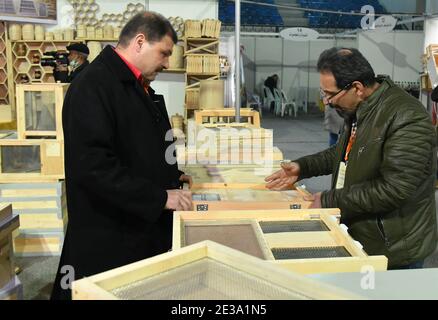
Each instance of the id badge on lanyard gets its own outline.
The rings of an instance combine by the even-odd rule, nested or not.
[[[339,165],[338,176],[337,175],[336,189],[341,189],[344,187],[345,177],[346,173],[347,165],[345,162],[341,161]]]
[[[355,121],[352,125],[351,133],[344,158],[344,159],[345,160],[340,162],[336,184],[336,189],[340,189],[344,188],[345,180],[346,173],[349,155],[356,138],[357,124]]]

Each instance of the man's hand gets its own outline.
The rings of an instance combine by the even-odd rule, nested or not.
[[[191,188],[193,183],[192,177],[189,175],[182,174],[179,179],[180,182],[187,183],[189,184],[189,188]]]
[[[169,209],[179,211],[190,211],[193,209],[192,198],[192,194],[190,191],[182,190],[166,190],[168,197],[165,207],[165,209]]]
[[[282,169],[265,178],[266,183],[267,181],[266,188],[272,190],[279,191],[284,190],[288,190],[293,188],[293,184],[297,181],[300,171],[299,164],[295,162],[289,163],[282,163],[281,165]]]
[[[305,195],[304,200],[308,201],[312,201],[312,203],[309,209],[312,208],[321,208],[321,192],[317,192],[319,193],[314,194],[311,196],[306,196]]]

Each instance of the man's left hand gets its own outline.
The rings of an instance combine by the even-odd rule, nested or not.
[[[312,203],[309,208],[321,208],[321,192],[319,192],[310,196],[306,196],[305,195],[304,200],[308,201],[312,201]]]
[[[191,188],[193,183],[192,177],[189,175],[182,174],[179,179],[180,182],[187,183],[189,184],[189,188]]]

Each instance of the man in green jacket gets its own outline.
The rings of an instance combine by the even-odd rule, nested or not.
[[[398,87],[387,77],[376,77],[370,64],[357,49],[333,48],[325,51],[321,54],[317,66],[320,76],[320,85],[321,95],[325,104],[336,109],[345,119],[344,131],[337,144],[324,151],[298,159],[291,163],[283,165],[281,170],[266,178],[268,189],[281,190],[289,189],[298,180],[315,176],[332,174],[332,189],[314,194],[312,198],[312,208],[341,208],[341,222],[348,226],[350,235],[361,243],[369,255],[386,255],[390,269],[422,268],[425,258],[435,250],[437,243],[437,228],[435,199],[436,145],[436,136],[430,117],[420,102]]]

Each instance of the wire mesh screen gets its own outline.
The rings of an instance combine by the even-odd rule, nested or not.
[[[331,247],[316,247],[294,248],[273,248],[272,252],[276,260],[293,259],[302,259],[325,258],[350,257],[352,256],[343,246],[335,246]]]
[[[0,148],[1,170],[2,173],[24,173],[35,172],[33,173],[41,172],[41,167],[40,146],[3,146]]]
[[[270,233],[291,232],[299,232],[322,231],[329,231],[329,229],[322,220],[307,220],[305,221],[262,221],[259,223],[263,233]]]
[[[192,195],[192,200],[195,201],[220,201],[221,199],[219,194],[196,194],[196,193]]]
[[[274,299],[309,299],[311,298],[291,289],[281,287],[271,283],[261,278],[256,277],[224,264],[209,258],[202,259],[131,284],[117,288],[110,292],[120,299],[139,300],[157,300],[161,299],[180,300],[223,300],[228,299],[251,300]]]

